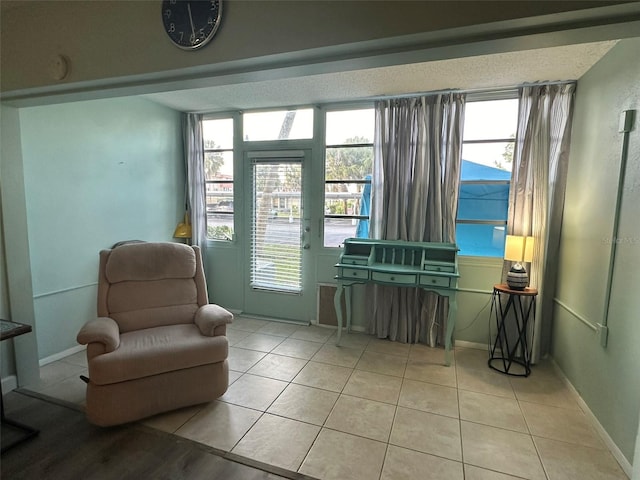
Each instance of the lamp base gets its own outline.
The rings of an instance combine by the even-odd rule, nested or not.
[[[520,263],[515,263],[507,274],[506,284],[513,290],[524,290],[528,286],[529,282],[529,277],[525,269]]]

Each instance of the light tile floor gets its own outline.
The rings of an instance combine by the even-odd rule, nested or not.
[[[335,330],[313,326],[298,326],[237,316],[228,330],[230,374],[230,388],[218,401],[146,419],[143,424],[227,451],[326,480],[390,480],[425,478],[452,480],[507,480],[511,479],[580,480],[628,479],[550,363],[537,364],[528,378],[508,377],[487,368],[487,351],[457,348],[452,367],[443,367],[444,351],[420,345],[400,344],[362,334],[343,335],[342,346],[335,347]],[[88,375],[83,351],[41,368],[41,382],[26,388],[80,405],[84,404],[84,384],[77,376]]]

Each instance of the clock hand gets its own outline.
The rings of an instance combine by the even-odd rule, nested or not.
[[[190,5],[190,3],[187,3],[189,17],[192,31],[192,35],[195,41],[195,30],[193,22],[191,10]]]

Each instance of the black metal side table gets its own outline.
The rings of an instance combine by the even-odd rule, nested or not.
[[[3,453],[10,448],[31,438],[39,433],[39,431],[31,427],[5,417],[1,387],[0,390],[0,418],[2,427],[8,426],[21,431],[21,436],[7,444],[3,443],[0,450],[0,453]],[[0,341],[15,337],[32,331],[31,326],[15,322],[0,319]]]
[[[528,377],[531,371],[530,365],[531,359],[531,346],[527,336],[528,329],[533,327],[535,319],[537,289],[531,288],[526,288],[522,290],[515,290],[504,284],[494,285],[490,315],[495,321],[497,333],[488,362],[488,366],[495,370],[508,375]],[[514,363],[522,368],[517,367],[512,371]],[[509,296],[503,305],[504,296]]]

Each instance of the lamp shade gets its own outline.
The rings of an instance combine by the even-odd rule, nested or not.
[[[523,256],[523,261],[528,263],[532,262],[533,258],[534,242],[534,237],[530,236],[528,236],[525,240],[525,244]]]
[[[523,260],[523,256],[525,249],[525,237],[522,236],[506,235],[504,258],[506,260],[520,262]]]
[[[192,236],[192,228],[189,222],[188,214],[185,212],[184,222],[182,222],[177,225],[173,235],[175,239],[176,238],[181,238],[190,239]]]

